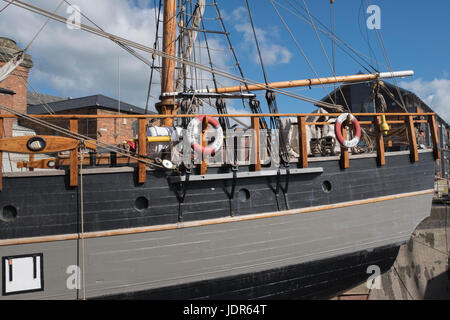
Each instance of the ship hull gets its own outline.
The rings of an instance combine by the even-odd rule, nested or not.
[[[128,186],[122,175],[134,175],[127,172],[113,174],[97,172],[83,178],[92,182],[86,185],[82,216],[79,209],[80,203],[76,190],[67,188],[49,197],[67,197],[66,209],[57,208],[56,202],[46,202],[29,212],[28,219],[39,218],[41,230],[39,236],[27,223],[25,205],[18,206],[22,220],[1,224],[0,255],[5,258],[30,254],[42,254],[42,291],[2,295],[6,299],[58,299],[101,298],[190,299],[325,298],[366,280],[371,275],[366,268],[374,264],[382,272],[388,269],[394,260],[399,246],[408,240],[415,227],[430,214],[434,171],[434,160],[431,153],[421,153],[421,162],[410,164],[408,154],[388,155],[386,167],[376,167],[374,158],[353,159],[350,169],[340,170],[335,161],[317,162],[310,167],[324,168],[322,173],[306,173],[291,177],[287,200],[282,193],[276,198],[271,187],[261,188],[275,181],[271,177],[243,178],[238,181],[240,187],[251,191],[250,198],[219,199],[219,192],[223,187],[224,181],[191,182],[184,205],[172,194],[166,178],[149,172],[148,179],[155,182],[153,188],[150,183],[142,187]],[[134,199],[144,193],[150,198],[149,214],[135,209],[120,210],[122,205],[133,205]],[[6,205],[8,185],[16,189],[10,177],[5,179],[1,202]],[[60,212],[66,216],[68,223],[58,223],[58,215],[43,214],[46,208]],[[35,184],[34,194],[45,193],[46,188],[58,188],[48,182],[37,189]],[[52,179],[57,182],[65,176],[37,177],[19,177],[15,179]],[[85,275],[78,284],[72,266],[78,266]],[[331,192],[323,189],[323,181],[331,181],[333,188]],[[3,265],[2,287],[8,280]],[[112,191],[127,188],[125,195]],[[165,188],[158,179],[166,179]],[[84,230],[79,229],[82,218]],[[103,180],[103,188],[98,187]]]

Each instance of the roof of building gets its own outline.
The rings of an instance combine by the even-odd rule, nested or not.
[[[13,91],[8,89],[2,88],[0,88],[0,94],[7,94],[12,95],[17,94]]]
[[[69,110],[82,108],[95,107],[102,108],[118,112],[119,110],[119,101],[115,99],[102,95],[94,95],[90,96],[77,98],[67,98],[63,100],[56,101],[50,102],[46,102],[49,107],[56,113]],[[123,112],[137,114],[144,114],[145,110],[130,104],[120,101],[120,112]],[[33,105],[28,106],[27,110],[29,114],[44,114],[48,113],[45,103],[41,104]]]
[[[411,96],[418,100],[424,109],[423,112],[429,112],[436,113],[438,120],[442,123],[444,123],[447,128],[450,127],[450,125],[430,107],[419,97],[414,93],[406,89],[402,88],[398,86],[402,96]],[[321,99],[321,101],[330,101],[328,96],[332,96],[335,94],[340,94],[340,90],[352,86],[365,84],[370,86],[370,82],[364,82],[362,83],[350,83],[344,84],[338,87],[328,95]],[[397,90],[397,86],[385,81],[383,82],[390,90],[394,95],[398,97]]]

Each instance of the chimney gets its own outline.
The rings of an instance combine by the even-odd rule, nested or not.
[[[9,107],[24,113],[27,113],[27,83],[29,72],[33,65],[32,59],[30,55],[26,54],[23,62],[4,80],[0,83],[0,87],[4,92],[9,90],[14,92],[14,94],[0,93],[0,105]],[[21,51],[14,40],[0,36],[0,68],[13,57],[17,52]],[[17,120],[9,119],[5,119],[4,124],[4,133],[3,137],[12,137],[12,126],[14,122],[17,123]],[[3,110],[0,110],[0,114],[8,113]]]

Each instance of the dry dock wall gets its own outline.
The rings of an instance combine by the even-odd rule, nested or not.
[[[381,285],[380,289],[372,289],[369,293],[369,299],[374,300],[416,300],[439,299],[450,299],[449,243],[450,232],[449,228],[450,218],[450,203],[442,203],[436,202],[433,206],[430,216],[420,223],[412,235],[408,243],[402,246],[399,251],[398,256],[392,268],[381,276]]]

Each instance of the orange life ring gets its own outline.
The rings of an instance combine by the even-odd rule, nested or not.
[[[356,147],[359,142],[361,135],[361,129],[358,121],[352,114],[348,113],[344,113],[339,116],[336,121],[335,126],[335,133],[336,137],[340,144],[347,148],[351,148]],[[346,121],[347,120],[349,116],[352,123],[354,127],[355,135],[354,133],[354,138],[351,140],[345,140],[342,134],[342,123]]]
[[[194,150],[203,154],[209,155],[214,154],[222,147],[223,141],[223,132],[222,128],[219,123],[216,119],[212,117],[208,117],[207,115],[200,115],[192,119],[187,128],[188,139]],[[215,134],[215,138],[213,142],[204,147],[196,141],[196,137],[200,136],[199,128],[201,128],[201,124],[206,116],[208,123],[216,129]]]

